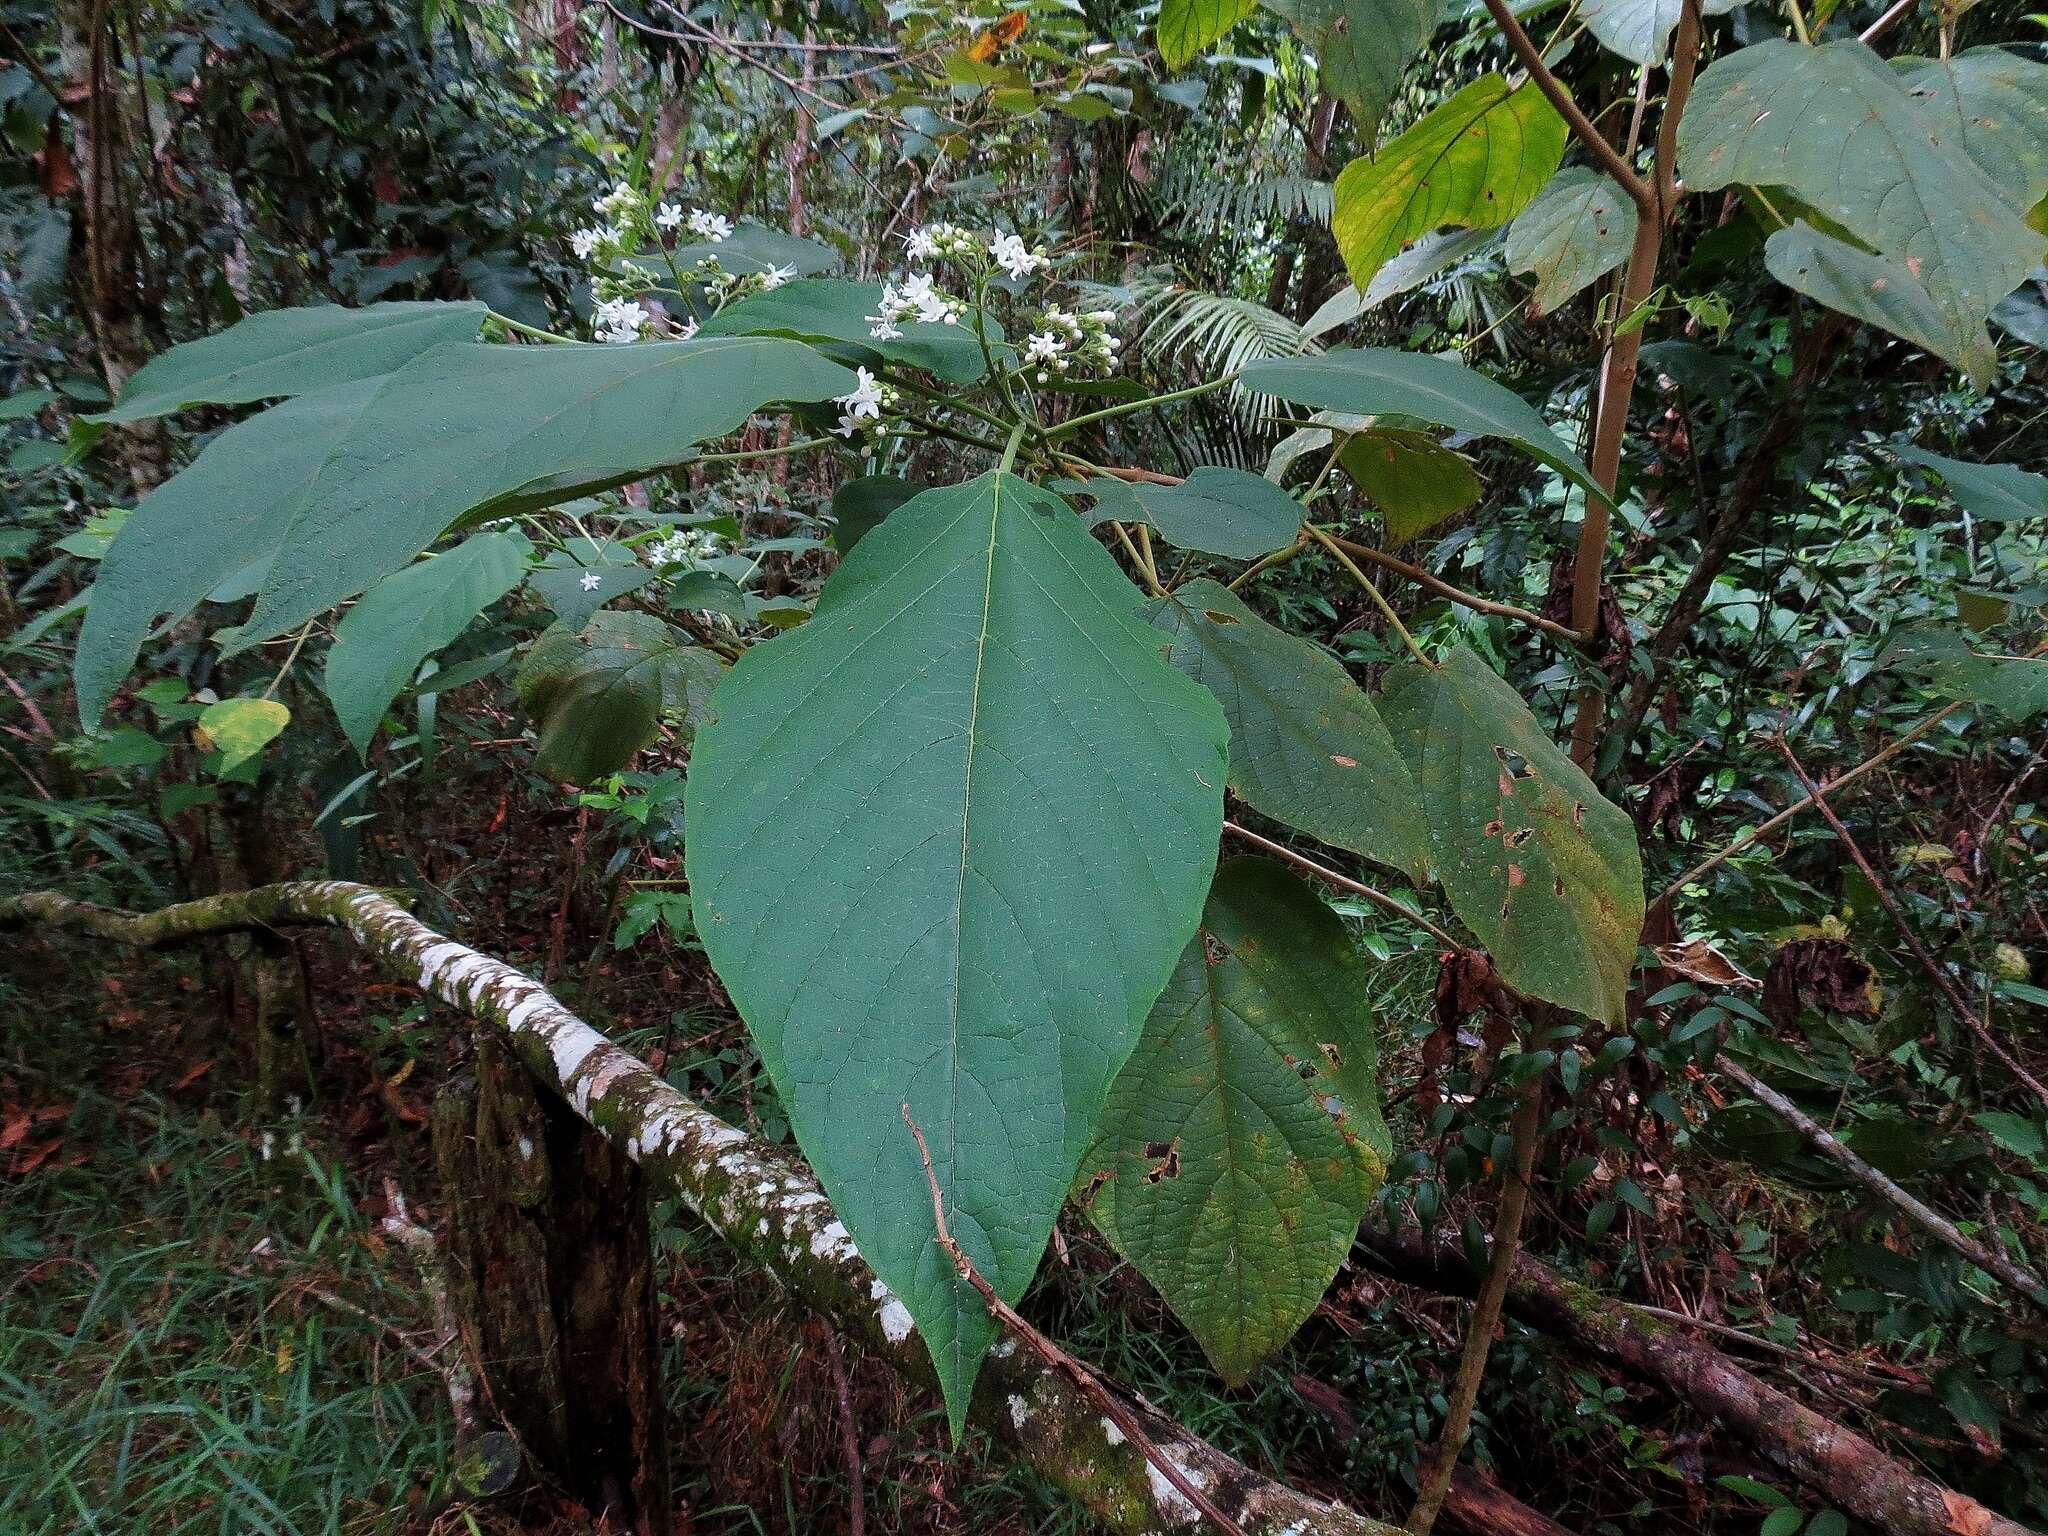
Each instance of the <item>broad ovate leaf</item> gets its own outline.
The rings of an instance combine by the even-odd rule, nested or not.
[[[1997,46],[1973,48],[1944,60],[1893,61],[1894,68],[1903,70],[1902,84],[1940,128],[1945,143],[1959,146],[1999,189],[2008,207],[2025,214],[2048,196],[2048,65]]]
[[[1146,524],[1178,548],[1249,561],[1294,543],[1302,521],[1301,505],[1269,479],[1240,470],[1205,465],[1177,485],[1128,481],[1106,476],[1057,483],[1056,490],[1095,497],[1090,526],[1113,520]]]
[[[1348,1253],[1368,1201],[1383,1180],[1392,1147],[1378,1106],[1376,1028],[1366,1001],[1370,984],[1345,925],[1308,886],[1270,862],[1237,858],[1219,868],[1200,925],[1148,1019],[1140,1042],[1116,1080],[1074,1190],[1091,1219],[1165,1298],[1227,1383],[1237,1386],[1287,1341],[1316,1307]]]
[[[281,734],[291,719],[289,708],[275,699],[238,697],[222,700],[207,706],[194,725],[195,740],[202,749],[221,753],[218,772],[227,776],[258,755],[267,744]]]
[[[347,737],[364,754],[384,714],[426,658],[457,638],[478,614],[517,585],[525,574],[532,545],[522,534],[505,530],[476,534],[450,550],[399,571],[372,588],[340,621],[325,665],[324,688]]]
[[[1546,314],[1622,264],[1634,243],[1638,220],[1636,205],[1609,176],[1585,167],[1570,167],[1558,173],[1531,204],[1518,215],[1506,233],[1505,256],[1510,271],[1529,273],[1538,280],[1529,305],[1532,314]]]
[[[862,537],[871,532],[894,510],[928,489],[927,485],[897,476],[878,474],[858,477],[844,482],[834,494],[831,504],[834,548],[842,555],[850,552]]]
[[[951,1235],[999,1294],[1014,1300],[1029,1282],[1106,1094],[1199,917],[1220,836],[1227,730],[1214,698],[1165,662],[1133,589],[1065,505],[1021,480],[993,472],[899,506],[839,566],[808,624],[750,649],[718,691],[694,749],[687,794],[687,870],[706,951],[756,1040],[801,1144],[861,1254],[909,1309],[935,1363],[956,1431],[995,1325],[938,1245],[926,1173],[904,1118],[905,1108],[927,1140]]]
[[[301,395],[232,428],[142,502],[106,552],[75,661],[81,714],[95,720],[158,615],[181,618],[230,577],[249,570],[257,602],[236,643],[244,647],[292,630],[407,564],[467,512],[533,507],[684,460],[700,440],[730,431],[766,403],[825,400],[852,387],[853,374],[797,341],[774,337],[737,337],[625,346],[499,346],[443,344],[392,373]]]
[[[726,670],[718,656],[650,614],[599,610],[579,629],[557,622],[535,642],[518,672],[519,697],[540,731],[535,768],[556,779],[585,784],[626,767],[635,752],[652,741],[664,715],[687,722],[699,714]]]
[[[1520,696],[1473,651],[1459,646],[1436,669],[1409,668],[1390,679],[1386,691],[1390,714],[1419,764],[1419,787],[1434,869],[1458,917],[1485,945],[1502,978],[1522,992],[1619,1026],[1646,905],[1635,826],[1552,741]]]
[[[1864,254],[1831,235],[1798,226],[1775,235],[1766,254],[1774,276],[1793,264],[1784,242],[1802,229],[1811,249],[1802,290],[1828,303],[1837,285],[1855,298],[1846,311],[1896,330],[1886,319],[1903,284],[1919,290],[1941,327],[1931,339],[1924,319],[1903,335],[1985,379],[1992,361],[1984,320],[2042,258],[2048,238],[2030,229],[1993,180],[1945,129],[1939,112],[1914,96],[1900,75],[1863,43],[1849,39],[1813,48],[1776,38],[1733,51],[1702,72],[1678,131],[1679,168],[1690,188],[1704,191],[1735,185],[1783,187],[1887,263],[1883,271],[1850,258]]]
[[[1801,219],[1771,235],[1765,245],[1765,269],[1782,284],[1815,302],[1885,331],[1959,367],[1980,383],[1990,378],[1996,362],[1995,349],[1981,321],[1960,320],[1942,305],[1906,262],[1873,252],[1818,229]]]
[[[1502,438],[1596,494],[1601,493],[1585,466],[1529,404],[1499,384],[1463,364],[1431,355],[1381,348],[1360,348],[1300,359],[1278,359],[1251,365],[1241,375],[1244,387],[1312,408],[1336,410],[1360,416],[1395,416],[1469,433]]]
[[[196,403],[234,404],[303,394],[337,384],[388,373],[437,344],[473,340],[489,311],[476,302],[401,302],[354,308],[326,305],[258,312],[211,336],[176,346],[150,361],[129,379],[114,408],[87,419],[112,424],[162,415]]]
[[[1172,639],[1167,659],[1211,691],[1221,705],[1230,729],[1229,787],[1255,809],[1314,837],[1415,877],[1428,862],[1422,812],[1413,777],[1367,695],[1331,655],[1265,621],[1220,583],[1203,579],[1185,584],[1151,605],[1151,624]]]
[[[1161,0],[1156,25],[1156,38],[1162,61],[1169,70],[1183,70],[1198,54],[1214,45],[1241,21],[1258,9],[1258,0]]]
[[[1586,0],[1580,16],[1598,41],[1609,50],[1637,65],[1652,66],[1662,63],[1668,54],[1671,34],[1679,20],[1685,0]],[[1701,9],[1705,15],[1722,15],[1734,9],[1740,0],[1702,0]]]
[[[1418,537],[1478,503],[1484,486],[1465,458],[1422,432],[1390,427],[1375,427],[1348,438],[1340,452],[1340,462],[1348,475],[1380,510],[1389,543],[1397,545]]]
[[[1435,31],[1439,13],[1438,0],[1262,0],[1268,10],[1286,20],[1316,59],[1323,88],[1346,103],[1363,135],[1369,139],[1400,84],[1404,72]]]
[[[1379,269],[1421,235],[1448,226],[1487,228],[1508,222],[1533,200],[1558,168],[1567,142],[1564,119],[1533,84],[1512,89],[1501,75],[1490,74],[1472,82],[1388,145],[1347,165],[1337,179],[1332,229],[1355,286],[1368,289]]]
[[[1892,445],[1898,457],[1937,474],[1952,498],[1966,513],[1982,522],[2015,523],[2048,517],[2048,477],[2003,464],[1976,464],[1953,459],[1910,445]]]

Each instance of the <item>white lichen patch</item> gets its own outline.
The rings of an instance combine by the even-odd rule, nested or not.
[[[810,1241],[810,1251],[814,1257],[836,1263],[859,1259],[858,1249],[852,1243],[847,1229],[842,1222],[835,1219],[813,1236]]]
[[[1011,1394],[1007,1400],[1009,1414],[1014,1428],[1021,1432],[1030,1417],[1029,1405],[1021,1395]]]
[[[517,1145],[520,1156],[524,1160],[530,1161],[534,1155],[535,1148],[532,1139],[528,1136],[522,1135],[517,1138]]]
[[[1112,1447],[1124,1444],[1126,1438],[1121,1430],[1111,1418],[1103,1417],[1100,1422],[1107,1443]]]
[[[1006,1336],[993,1345],[989,1353],[994,1359],[1005,1360],[1015,1355],[1018,1347],[1017,1341],[1012,1337]]]
[[[870,1285],[870,1297],[880,1303],[879,1321],[886,1338],[892,1343],[900,1343],[909,1337],[914,1327],[913,1319],[906,1306],[881,1279],[875,1278]]]

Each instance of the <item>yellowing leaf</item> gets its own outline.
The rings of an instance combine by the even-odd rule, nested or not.
[[[286,706],[270,698],[233,698],[214,703],[205,710],[194,727],[196,740],[203,750],[218,750],[222,755],[219,772],[227,775],[256,755],[285,729],[291,717]]]

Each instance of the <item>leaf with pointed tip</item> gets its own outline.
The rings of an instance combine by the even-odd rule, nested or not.
[[[1268,623],[1221,584],[1204,578],[1187,583],[1149,606],[1152,626],[1172,638],[1166,659],[1207,688],[1221,704],[1230,732],[1228,784],[1255,809],[1323,841],[1416,876],[1426,863],[1425,833],[1414,781],[1368,696],[1330,654]]]
[[[403,569],[374,586],[339,622],[325,665],[323,685],[343,730],[360,754],[366,751],[389,705],[409,683],[423,660],[457,638],[477,615],[516,586],[525,574],[532,546],[524,535],[508,530],[474,535],[445,553]]]
[[[303,394],[337,384],[388,373],[438,344],[474,339],[489,310],[478,302],[403,302],[354,308],[326,305],[257,312],[216,334],[170,348],[137,371],[127,382],[115,407],[86,419],[108,424],[141,420],[200,403],[235,404]]]
[[[227,776],[251,760],[290,723],[290,710],[283,704],[271,698],[236,697],[209,704],[195,723],[195,739],[203,750],[221,752],[218,774]]]
[[[2025,214],[2048,196],[2048,66],[1996,46],[1973,48],[1946,60],[1892,61],[1894,68],[1903,68],[1904,87],[1940,125],[1945,141],[1959,147],[1998,187],[2008,207]]]
[[[731,305],[708,319],[698,333],[703,336],[773,335],[790,337],[830,348],[841,361],[879,367],[884,360],[923,369],[953,384],[973,384],[984,376],[987,364],[970,315],[952,324],[908,322],[901,325],[902,336],[886,341],[870,337],[870,316],[879,313],[882,285],[839,280],[810,279],[789,282]],[[1004,335],[992,316],[985,316],[982,323],[991,349],[1001,346]]]
[[[1504,254],[1510,271],[1531,273],[1538,281],[1529,303],[1532,315],[1549,313],[1595,281],[1618,268],[1627,257],[1635,240],[1638,218],[1635,204],[1608,176],[1586,167],[1569,167],[1557,174],[1508,229]]]
[[[1841,240],[1796,226],[1771,237],[1766,264],[1784,282],[1788,270],[1804,276],[1802,290],[1830,304],[1840,294],[1847,312],[1901,334],[1985,379],[1993,357],[1983,324],[1991,309],[2023,280],[2048,245],[2003,199],[1999,187],[1945,132],[1938,111],[1915,99],[1900,76],[1862,42],[1845,40],[1812,48],[1775,38],[1726,54],[1701,74],[1678,131],[1679,168],[1696,191],[1739,185],[1786,188],[1875,253],[1876,261]],[[1916,309],[1940,316],[1938,327]]]
[[[1668,54],[1671,34],[1679,19],[1685,0],[1587,0],[1580,14],[1588,29],[1604,47],[1634,64],[1650,66],[1661,64]],[[1741,0],[1705,0],[1700,9],[1707,15],[1722,15],[1736,8]]]
[[[867,475],[844,482],[833,496],[831,507],[834,523],[833,544],[842,556],[852,550],[860,539],[873,530],[890,513],[930,487],[922,483],[890,475]]]
[[[1977,652],[1964,636],[1945,629],[1911,629],[1892,637],[1880,653],[1877,664],[1919,673],[1943,698],[1985,705],[2013,721],[2023,721],[2048,710],[2048,659]]]
[[[1162,61],[1168,70],[1183,70],[1196,55],[1215,44],[1239,23],[1258,9],[1258,0],[1161,0],[1156,25],[1156,37]]]
[[[1380,510],[1390,544],[1399,545],[1419,536],[1478,503],[1484,487],[1469,463],[1460,455],[1425,434],[1396,428],[1376,427],[1351,437],[1340,452],[1340,462],[1348,475]]]
[[[1227,731],[1214,699],[1164,662],[1127,580],[1064,504],[1020,479],[994,472],[909,501],[859,543],[827,583],[811,623],[749,649],[719,690],[695,744],[687,790],[687,865],[699,931],[778,1088],[801,1146],[863,1256],[908,1308],[933,1357],[956,1433],[995,1324],[937,1245],[927,1175],[903,1119],[904,1105],[927,1140],[952,1236],[998,1293],[1014,1301],[1030,1280],[1109,1087],[1199,917],[1220,834]]]
[[[1363,290],[1347,282],[1326,300],[1302,328],[1303,337],[1314,340],[1350,322],[1393,297],[1418,287],[1498,238],[1491,228],[1446,230],[1423,237],[1384,263]]]
[[[1388,679],[1384,710],[1395,735],[1419,752],[1419,787],[1433,865],[1456,914],[1487,948],[1502,978],[1523,992],[1615,1025],[1620,1025],[1646,906],[1635,826],[1552,741],[1521,698],[1475,653],[1461,645],[1434,670],[1407,668]]]
[[[540,729],[535,769],[556,779],[585,784],[626,767],[635,752],[652,741],[664,714],[695,720],[726,669],[717,656],[650,614],[599,610],[580,630],[558,621],[535,642],[517,674],[521,702]]]
[[[1392,1147],[1377,1103],[1377,1045],[1364,970],[1345,925],[1308,886],[1269,861],[1235,858],[1219,868],[1201,920],[1111,1092],[1074,1190],[1092,1220],[1165,1298],[1227,1383],[1237,1386],[1289,1339],[1316,1307],[1347,1255],[1368,1202],[1383,1180]]]
[[[1302,521],[1301,505],[1271,481],[1245,471],[1205,465],[1177,485],[1124,481],[1108,475],[1054,483],[1053,490],[1096,498],[1089,526],[1113,520],[1146,524],[1178,548],[1249,561],[1294,543]]]
[[[1429,41],[1438,21],[1438,0],[1263,0],[1265,8],[1286,20],[1316,59],[1323,88],[1348,106],[1362,136],[1370,139],[1412,60]]]
[[[1490,74],[1473,81],[1375,154],[1353,160],[1337,177],[1332,230],[1355,285],[1366,289],[1383,266],[1419,236],[1449,225],[1483,229],[1508,222],[1533,200],[1556,170],[1566,148],[1567,130],[1557,111],[1533,84],[1511,89],[1502,75]]]
[[[1892,451],[1900,458],[1937,474],[1959,507],[1982,522],[2012,523],[2048,517],[2048,478],[2005,464],[1975,464],[1948,458],[1911,445],[1893,445]]]
[[[1398,416],[1459,431],[1503,438],[1597,495],[1601,493],[1581,460],[1557,437],[1537,411],[1512,392],[1466,365],[1426,354],[1362,347],[1312,358],[1271,360],[1249,366],[1241,376],[1244,387],[1306,406],[1344,411],[1363,416]]]

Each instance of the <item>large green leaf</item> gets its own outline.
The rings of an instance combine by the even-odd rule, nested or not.
[[[1504,438],[1596,494],[1600,494],[1588,471],[1533,407],[1499,384],[1463,364],[1426,354],[1371,348],[1335,352],[1313,358],[1272,360],[1247,367],[1242,377],[1244,387],[1314,408],[1344,411],[1363,416],[1399,416],[1464,432]]]
[[[2017,722],[2048,711],[2048,659],[2021,657],[1976,651],[1965,636],[1945,629],[1913,629],[1900,632],[1888,641],[1878,660],[1879,666],[1899,668],[1919,674],[1947,700],[1980,703]]]
[[[859,543],[827,585],[810,623],[749,650],[720,689],[694,749],[687,794],[687,865],[700,933],[788,1108],[797,1137],[864,1258],[906,1304],[931,1352],[956,1429],[995,1325],[937,1245],[927,1182],[902,1107],[927,1137],[953,1237],[999,1293],[1014,1300],[1028,1284],[1104,1099],[1199,916],[1220,833],[1227,730],[1213,698],[1168,665],[1115,564],[1060,501],[1009,475],[995,473],[909,501]]]
[[[1557,111],[1532,84],[1511,90],[1503,76],[1490,74],[1473,81],[1375,154],[1352,161],[1337,177],[1332,229],[1356,287],[1367,289],[1380,268],[1421,235],[1448,225],[1491,228],[1511,220],[1538,194],[1557,169],[1566,145],[1567,129]]]
[[[1663,62],[1668,52],[1671,33],[1679,20],[1685,0],[1587,0],[1580,11],[1582,19],[1598,41],[1613,52],[1637,65],[1655,65]],[[1702,0],[1701,9],[1705,15],[1721,15],[1733,10],[1741,0]]]
[[[1505,257],[1510,271],[1532,273],[1538,281],[1529,306],[1538,316],[1553,310],[1599,278],[1618,268],[1630,253],[1639,221],[1635,204],[1610,177],[1586,167],[1570,167],[1558,173],[1531,204],[1518,215],[1506,234]]]
[[[1262,0],[1268,10],[1287,20],[1318,62],[1322,86],[1345,103],[1356,121],[1360,134],[1369,139],[1398,88],[1405,70],[1433,34],[1438,18],[1438,0]]]
[[[1825,306],[1886,331],[1960,367],[1981,383],[1989,378],[1995,365],[1995,350],[1981,321],[1960,323],[1942,307],[1904,261],[1869,252],[1800,220],[1770,235],[1765,247],[1765,269],[1785,286]]]
[[[134,421],[202,403],[230,404],[303,394],[337,384],[388,373],[437,344],[473,339],[489,310],[481,303],[403,302],[354,309],[325,305],[255,313],[217,334],[171,348],[132,375],[114,408],[87,419],[105,423]]]
[[[1344,923],[1306,885],[1268,861],[1237,858],[1220,867],[1200,922],[1111,1093],[1075,1189],[1092,1220],[1170,1303],[1226,1382],[1236,1386],[1285,1343],[1318,1304],[1348,1253],[1368,1201],[1383,1179],[1392,1147],[1377,1103],[1377,1049],[1366,976]]]
[[[82,715],[95,719],[158,614],[181,618],[230,576],[254,565],[257,606],[236,641],[244,647],[291,630],[405,565],[462,515],[483,506],[502,516],[538,485],[554,500],[686,459],[697,441],[729,431],[768,402],[823,400],[851,388],[853,375],[797,341],[764,337],[613,346],[443,345],[390,374],[300,396],[233,428],[140,505],[113,542],[102,565],[76,661]]]
[[[1249,561],[1292,544],[1299,532],[1302,519],[1301,505],[1271,481],[1245,471],[1205,465],[1177,485],[1133,483],[1106,476],[1055,483],[1055,490],[1095,497],[1091,526],[1110,520],[1144,523],[1178,548]]]
[[[693,720],[726,670],[717,656],[650,614],[600,610],[580,630],[559,622],[537,640],[520,668],[518,685],[522,703],[540,730],[536,769],[558,779],[584,784],[624,768],[637,750],[651,741],[664,714]]]
[[[1635,826],[1552,741],[1521,698],[1472,651],[1459,646],[1434,670],[1408,668],[1388,680],[1387,705],[1397,738],[1408,738],[1420,764],[1419,785],[1433,865],[1457,916],[1486,946],[1503,979],[1524,992],[1615,1025],[1621,1024],[1645,906]]]
[[[1854,247],[1817,234],[1803,290],[1826,301],[1836,285],[1857,298],[1848,312],[1891,328],[1884,315],[1917,302],[1896,297],[1901,285],[1921,290],[1942,324],[1939,337],[1907,336],[1984,379],[1993,361],[1984,319],[2025,277],[2048,245],[2002,198],[2000,189],[1876,53],[1858,41],[1845,40],[1815,48],[1774,39],[1733,51],[1702,73],[1679,129],[1679,169],[1695,191],[1738,185],[1785,188],[1886,261],[1882,272],[1854,259]],[[1784,231],[1773,238],[1773,275],[1792,265]]]
[[[2048,517],[2048,477],[2003,464],[1975,464],[1948,458],[1911,445],[1893,445],[1892,450],[1902,459],[1934,472],[1945,484],[1951,497],[1972,517],[1985,522],[2014,523]]]
[[[2024,214],[2048,195],[2048,66],[1998,47],[1979,47],[1943,60],[1892,61],[1895,68],[1903,68],[1903,85],[1940,127],[1944,143],[1959,146],[1999,189],[2008,207]]]
[[[987,370],[971,314],[952,325],[914,322],[901,324],[901,337],[886,341],[871,338],[869,317],[878,313],[882,289],[878,284],[828,279],[809,279],[789,282],[723,309],[704,323],[699,335],[778,335],[831,346],[840,360],[878,366],[883,359],[927,370],[951,383],[970,384],[979,381]],[[987,315],[982,323],[992,349],[1003,341],[1002,329]]]
[[[1195,56],[1216,43],[1242,20],[1258,9],[1258,0],[1161,0],[1156,27],[1156,37],[1163,63],[1170,70],[1184,69]]]
[[[1421,808],[1412,776],[1372,703],[1339,663],[1325,652],[1268,623],[1219,583],[1204,579],[1188,583],[1151,606],[1151,623],[1173,639],[1167,659],[1216,695],[1230,728],[1229,787],[1257,810],[1322,840],[1416,877],[1427,860]]]
[[[1417,537],[1476,504],[1483,493],[1482,482],[1465,458],[1423,433],[1391,427],[1375,427],[1349,437],[1340,452],[1340,463],[1357,486],[1379,507],[1390,543],[1398,545]]]
[[[411,680],[423,660],[458,637],[478,614],[517,585],[525,574],[532,544],[523,535],[508,530],[474,535],[447,552],[405,568],[379,582],[339,621],[325,667],[324,688],[344,731],[359,753],[365,753],[387,708]]]
[[[862,538],[898,507],[913,499],[929,486],[896,476],[878,474],[858,477],[843,483],[832,497],[833,545],[841,555],[849,553]]]

